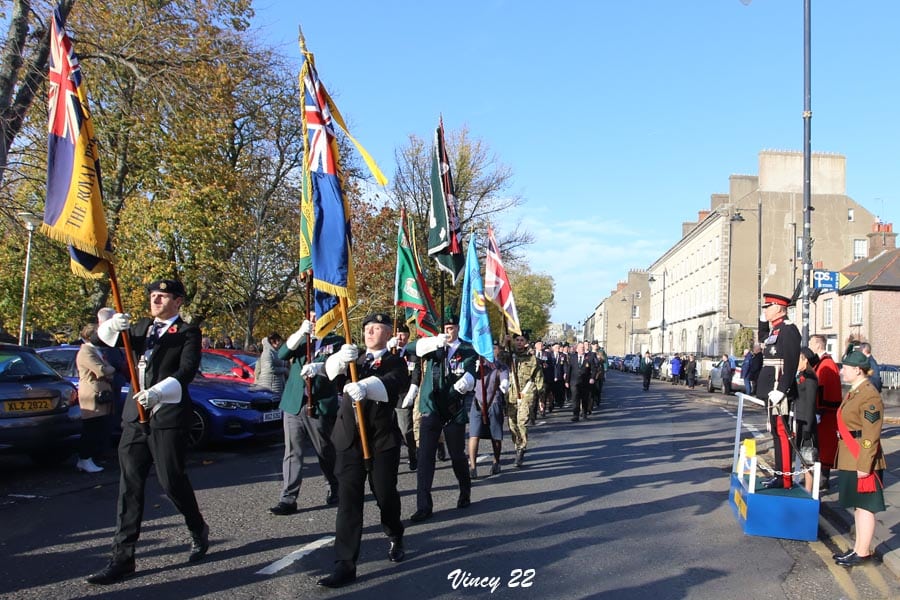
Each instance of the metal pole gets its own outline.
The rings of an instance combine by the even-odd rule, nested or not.
[[[663,338],[662,343],[662,353],[665,354],[666,332],[665,305],[666,281],[667,269],[664,269],[663,276],[662,304],[662,323],[661,325]]]
[[[20,318],[19,341],[19,345],[24,346],[26,341],[26,331],[27,309],[28,296],[30,279],[30,268],[32,241],[33,232],[35,227],[34,224],[26,220],[24,225],[28,231],[28,238],[26,256],[23,291]]]
[[[804,106],[803,115],[804,131],[803,174],[804,178],[803,185],[804,226],[803,235],[803,270],[802,293],[802,345],[807,347],[809,335],[809,285],[811,266],[811,148],[810,144],[811,136],[811,75],[810,71],[811,57],[811,0],[804,0],[803,8],[804,12]]]
[[[757,321],[761,318],[762,310],[762,250],[762,220],[763,218],[761,193],[757,189],[758,203],[757,213],[758,215],[758,244],[757,279]],[[759,339],[759,332],[757,329],[757,341],[761,343],[762,339]]]

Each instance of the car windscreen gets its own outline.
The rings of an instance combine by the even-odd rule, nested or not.
[[[34,354],[27,352],[0,350],[0,382],[10,382],[31,379],[49,378],[58,379],[59,375],[48,365]]]

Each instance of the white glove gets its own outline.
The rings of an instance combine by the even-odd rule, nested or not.
[[[340,361],[345,364],[348,364],[355,361],[359,355],[359,348],[354,344],[344,344],[336,354]]]
[[[475,386],[475,379],[470,373],[466,373],[456,381],[453,385],[454,390],[458,393],[463,395],[473,390]]]
[[[301,377],[309,379],[322,375],[324,370],[324,363],[318,362],[311,362],[303,365],[300,372]]]
[[[152,387],[146,390],[138,392],[134,397],[137,402],[143,406],[145,410],[149,410],[161,402],[161,393],[153,388]]]
[[[389,352],[393,351],[393,349],[397,348],[399,345],[399,340],[395,337],[391,337],[386,343],[386,347],[388,351]]]
[[[779,390],[775,389],[768,393],[768,399],[773,405],[778,403],[785,398],[785,394]]]
[[[131,316],[127,313],[115,313],[109,320],[109,328],[114,331],[119,332],[128,330],[131,323]]]
[[[308,320],[304,320],[299,329],[288,337],[286,344],[290,350],[295,350],[308,334],[312,333],[312,323]]]
[[[769,392],[767,397],[775,413],[782,416],[786,416],[788,412],[786,397],[784,393],[776,389]]]
[[[412,407],[414,403],[416,397],[418,393],[418,386],[415,384],[411,384],[409,389],[403,400],[400,408],[406,409]]]
[[[509,379],[501,379],[499,386],[501,393],[505,395],[508,391],[510,387],[510,383]]]
[[[354,403],[362,401],[366,396],[366,384],[362,382],[358,382],[354,383],[352,382],[346,384],[343,389],[344,396],[350,397]]]
[[[423,357],[438,349],[445,347],[447,344],[447,335],[442,333],[435,336],[432,336],[419,339],[416,342],[416,353],[419,357]]]
[[[325,371],[328,378],[334,380],[337,376],[342,375],[347,373],[347,368],[348,364],[355,361],[359,353],[357,346],[352,344],[344,344],[337,352],[328,357],[325,364]]]

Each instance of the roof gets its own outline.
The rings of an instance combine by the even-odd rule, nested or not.
[[[842,269],[841,273],[849,279],[849,283],[839,290],[839,294],[843,295],[871,290],[900,291],[900,249],[893,249],[884,251],[872,258],[865,258],[853,263]]]

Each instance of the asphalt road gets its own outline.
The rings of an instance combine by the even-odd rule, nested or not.
[[[743,535],[727,501],[735,422],[733,408],[712,402],[709,394],[654,382],[650,392],[642,392],[637,376],[611,372],[601,409],[588,420],[572,424],[569,412],[555,412],[530,430],[530,448],[524,469],[514,469],[510,441],[506,439],[502,474],[476,480],[469,509],[455,509],[456,489],[449,463],[441,463],[435,481],[435,517],[407,528],[407,560],[390,564],[374,501],[368,498],[357,584],[337,591],[319,589],[314,582],[331,568],[335,509],[324,507],[324,483],[315,463],[308,466],[296,515],[275,518],[266,509],[278,500],[281,446],[277,441],[214,448],[190,455],[189,472],[211,531],[212,547],[204,563],[186,565],[189,536],[179,515],[151,479],[135,577],[113,586],[97,587],[83,583],[83,577],[105,564],[114,524],[117,474],[114,466],[95,476],[76,473],[71,465],[37,469],[25,459],[0,457],[0,595],[4,598],[318,598],[468,598],[472,597],[583,598],[900,598],[900,584],[882,564],[847,571],[833,565],[829,555],[847,541],[823,529],[818,542],[807,543]],[[400,486],[405,518],[414,511],[415,477],[401,464]],[[762,434],[760,444],[765,450],[763,413],[747,410],[746,424]]]

